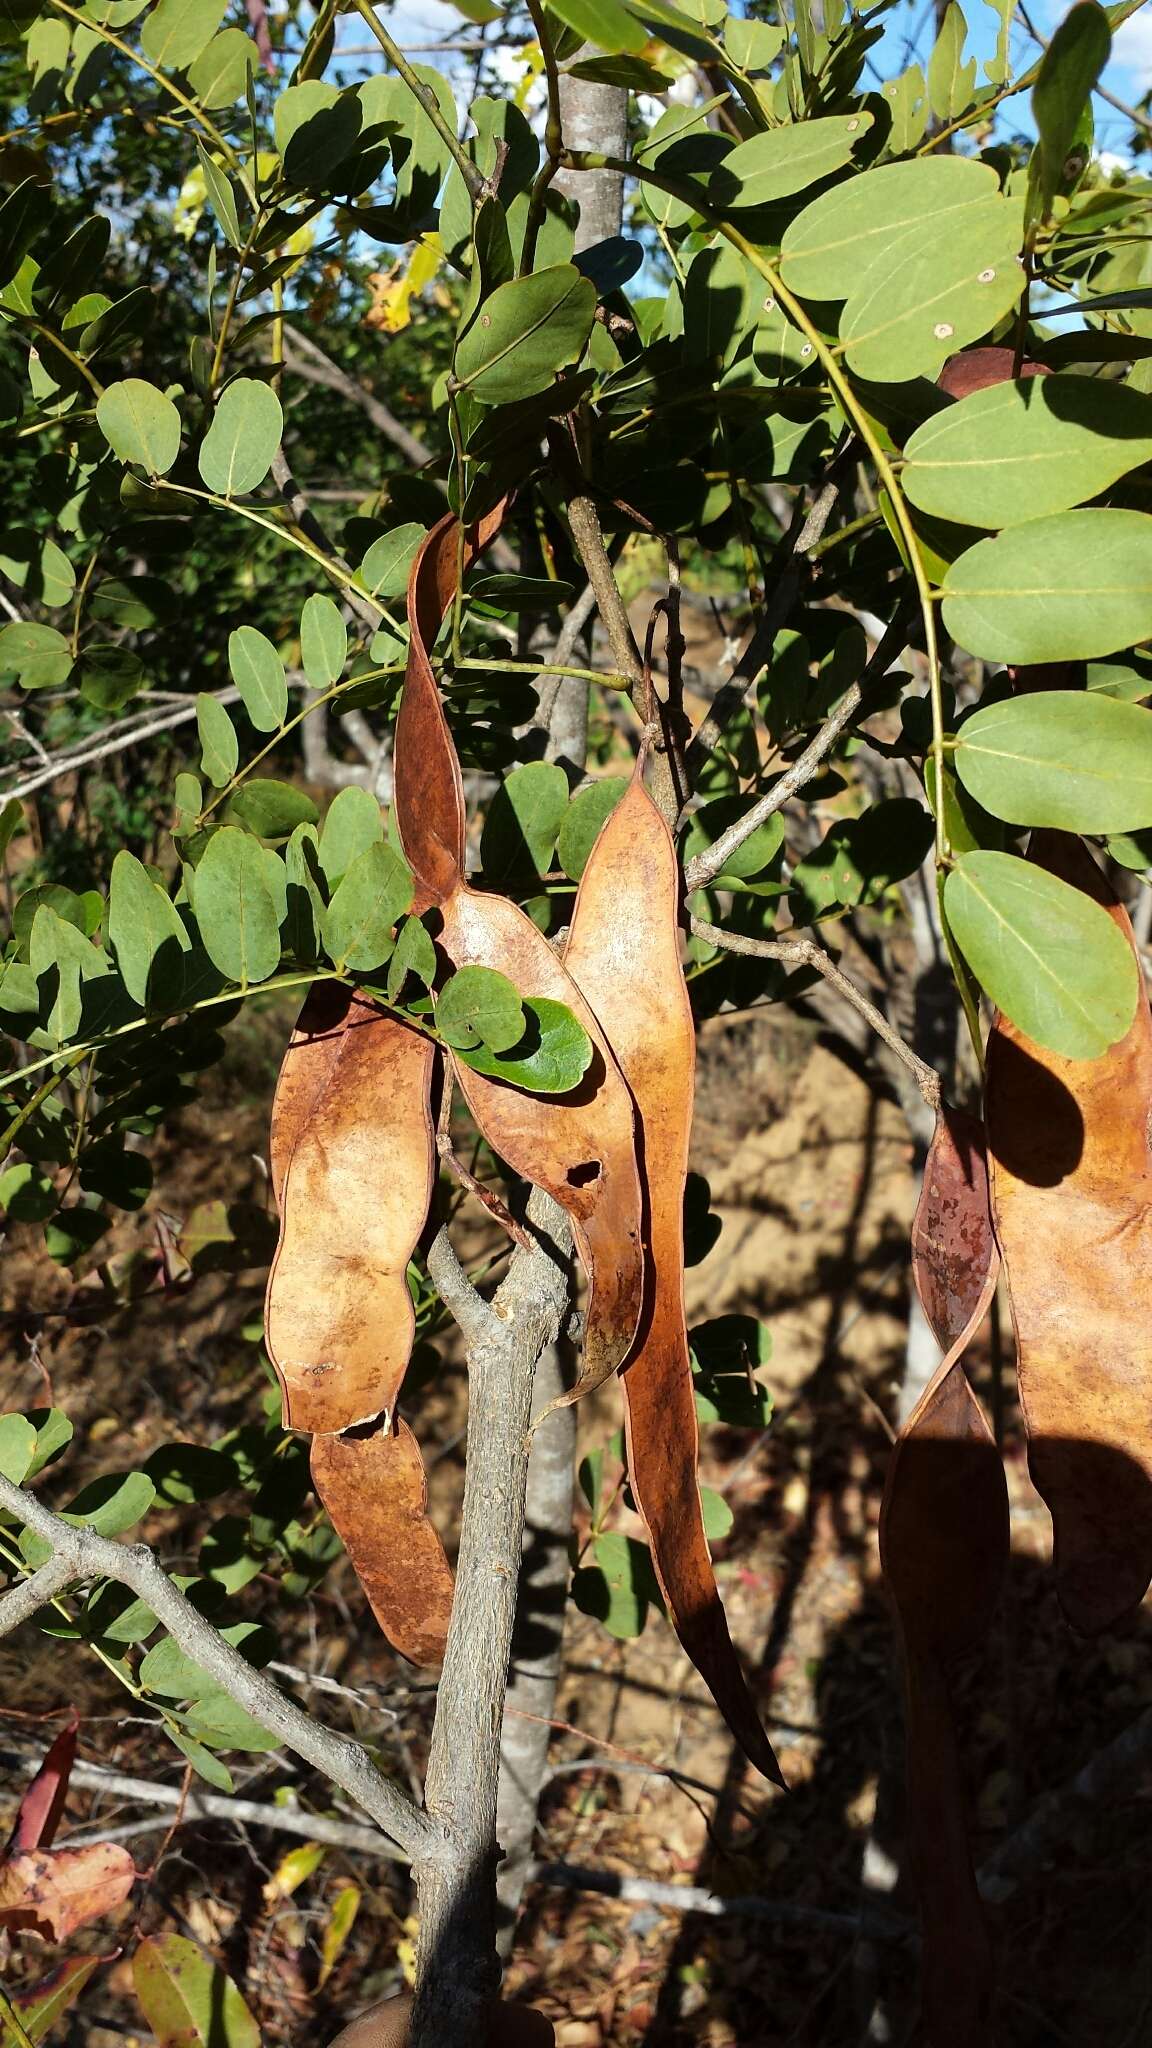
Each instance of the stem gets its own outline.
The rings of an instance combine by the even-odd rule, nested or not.
[[[86,381],[98,400],[103,394],[104,388],[86,363],[48,326],[36,320],[31,320],[30,324],[39,336],[50,343],[57,351],[67,359]]]
[[[272,751],[313,712],[355,687],[385,675],[404,673],[404,669],[397,665],[371,670],[333,685],[327,690],[314,696],[301,710],[279,728],[259,751],[250,758],[200,812],[199,823],[210,816]]]
[[[263,211],[258,207],[244,245],[238,256],[216,340],[209,381],[210,389],[214,389],[221,375],[228,336],[243,276],[257,236],[263,223]]]
[[[209,491],[155,477],[151,482],[154,489],[190,496],[225,511],[238,514],[296,548],[319,566],[339,588],[347,592],[362,604],[370,604],[402,639],[406,631],[379,598],[370,596],[346,569],[303,535],[284,526],[252,507]]]
[[[460,172],[474,205],[485,193],[485,179],[448,123],[433,91],[425,86],[398,46],[380,23],[369,0],[352,0],[353,5],[447,148]]]
[[[527,0],[528,9],[541,51],[547,87],[547,112],[544,135],[545,159],[534,180],[530,197],[518,274],[524,277],[533,267],[538,236],[545,214],[547,193],[560,166],[564,149],[560,105],[560,80],[558,68],[539,0]]]

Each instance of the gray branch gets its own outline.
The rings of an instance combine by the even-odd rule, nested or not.
[[[350,1796],[408,1855],[433,1866],[445,1853],[444,1832],[383,1777],[361,1744],[321,1726],[244,1659],[169,1581],[150,1549],[142,1544],[125,1546],[63,1520],[31,1496],[0,1475],[0,1507],[51,1545],[55,1557],[25,1584],[14,1588],[0,1602],[0,1635],[6,1634],[34,1610],[28,1596],[32,1585],[40,1580],[38,1606],[58,1594],[65,1584],[107,1578],[130,1588],[154,1613],[185,1654],[206,1671],[223,1690],[263,1726]]]

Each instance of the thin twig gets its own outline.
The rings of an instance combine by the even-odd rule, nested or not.
[[[764,941],[726,930],[692,916],[689,921],[692,932],[721,949],[748,956],[778,961],[793,967],[811,966],[858,1012],[913,1076],[924,1100],[934,1111],[940,1106],[941,1082],[938,1072],[917,1056],[891,1024],[820,946],[810,939],[794,938]]]
[[[686,865],[683,884],[687,893],[705,887],[720,873],[733,854],[767,818],[776,813],[811,779],[847,725],[853,720],[873,679],[884,673],[903,643],[906,621],[899,615],[882,637],[858,682],[853,683],[804,751],[750,810],[717,838],[711,845]]]
[[[293,1703],[216,1631],[172,1583],[147,1545],[123,1545],[66,1522],[0,1474],[0,1507],[50,1545],[57,1570],[40,1569],[37,1606],[59,1593],[63,1584],[106,1578],[129,1587],[152,1610],[180,1648],[257,1721],[347,1793],[407,1854],[436,1862],[444,1848],[442,1831],[383,1777],[362,1745],[322,1726]],[[0,1636],[28,1617],[31,1580],[0,1598]]]
[[[436,1133],[436,1144],[438,1156],[466,1190],[473,1195],[520,1249],[531,1252],[534,1240],[516,1219],[496,1191],[478,1179],[459,1156],[454,1147],[451,1130],[452,1085],[450,1079],[445,1078]]]

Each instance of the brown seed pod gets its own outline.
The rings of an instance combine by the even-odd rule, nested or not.
[[[704,1528],[697,1474],[699,1440],[684,1305],[683,1205],[693,1104],[695,1036],[681,962],[678,869],[671,834],[637,775],[599,834],[580,884],[565,961],[607,1033],[634,1097],[640,1119],[647,1250],[644,1307],[636,1341],[622,1374],[630,1482],[648,1533],[655,1572],[676,1633],[751,1763],[776,1783],[784,1782],[740,1667],[717,1588]]]
[[[455,1062],[458,1082],[478,1127],[501,1157],[556,1200],[568,1213],[590,1286],[579,1376],[565,1399],[572,1401],[601,1383],[624,1361],[641,1313],[644,1281],[640,1196],[633,1103],[605,1034],[575,981],[530,920],[507,899],[461,888],[444,904],[441,942],[455,965],[482,964],[504,972],[522,994],[565,1002],[594,1042],[593,1062],[579,1086],[564,1097],[534,1097]]]
[[[948,1351],[971,1323],[991,1276],[994,1284],[1001,1263],[992,1225],[984,1128],[978,1119],[943,1102],[937,1113],[936,1127],[926,1160],[920,1197],[912,1226],[912,1271],[922,1308],[942,1350]]]
[[[338,1435],[316,1435],[310,1455],[314,1486],[346,1550],[383,1634],[395,1649],[418,1666],[438,1666],[442,1662],[453,1597],[454,1577],[438,1534],[427,1512],[427,1485],[418,1443],[405,1422],[398,1421],[394,1432],[387,1424]]]
[[[287,1053],[274,1116],[274,1179],[280,1187],[281,1233],[268,1284],[265,1324],[269,1354],[282,1382],[287,1426],[308,1432],[333,1433],[392,1413],[407,1366],[415,1326],[406,1269],[426,1220],[433,1182],[434,1147],[429,1101],[435,1052],[429,1040],[364,997],[353,995],[336,1033],[299,1030]]]
[[[1086,1634],[1110,1627],[1140,1602],[1152,1576],[1152,1319],[1147,1302],[1152,1269],[1152,1161],[1149,1156],[1149,1119],[1152,1112],[1152,1018],[1142,980],[1136,1013],[1127,1035],[1095,1060],[1070,1060],[1036,1045],[1004,1017],[996,1022],[988,1046],[987,1113],[993,1205],[1016,1328],[1020,1398],[1028,1433],[1031,1476],[1053,1515],[1056,1588],[1067,1619]],[[1132,944],[1130,920],[1082,842],[1063,833],[1034,832],[1029,857],[1101,905]]]
[[[458,525],[450,516],[430,533],[413,567],[408,600],[411,643],[395,744],[395,817],[402,844],[417,881],[417,905],[439,905],[443,917],[438,943],[455,966],[483,965],[506,973],[523,996],[560,1000],[574,1012],[594,1043],[593,1063],[579,1087],[563,1098],[539,1097],[475,1073],[462,1061],[456,1062],[460,1085],[478,1126],[495,1150],[523,1176],[553,1195],[570,1216],[590,1287],[581,1375],[569,1398],[592,1389],[620,1365],[632,1340],[642,1304],[641,1196],[636,1161],[632,1102],[608,1042],[574,983],[539,930],[507,899],[471,889],[464,878],[464,807],[459,765],[427,651],[454,593],[461,560]],[[503,507],[482,524],[462,555],[466,563],[496,531]]]
[[[924,1311],[947,1355],[896,1441],[889,1468],[880,1518],[880,1557],[897,1612],[904,1651],[910,1848],[923,1920],[923,1994],[928,2036],[936,2048],[986,2048],[993,1983],[992,1958],[968,1845],[964,1796],[949,1683],[953,1665],[980,1647],[995,1610],[1009,1556],[1008,1497],[1001,1459],[964,1371],[963,1356],[992,1302],[1000,1260],[992,1232],[983,1132],[977,1120],[942,1104],[926,1166],[912,1237],[914,1278]]]
[[[281,1065],[272,1107],[269,1147],[272,1188],[278,1210],[282,1212],[284,1186],[293,1150],[310,1121],[340,1051],[350,999],[349,987],[335,982],[317,982],[308,992]]]

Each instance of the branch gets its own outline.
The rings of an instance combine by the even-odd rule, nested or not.
[[[312,339],[286,322],[283,329],[287,369],[304,380],[331,390],[362,410],[379,432],[393,444],[412,468],[424,468],[433,458],[421,439],[402,423],[378,397],[335,363]]]
[[[801,938],[764,941],[728,931],[693,916],[689,920],[691,931],[721,949],[748,956],[784,962],[794,967],[811,966],[844,997],[912,1074],[925,1102],[935,1112],[941,1100],[941,1076],[912,1050],[884,1016],[836,964],[828,953],[813,941]]]
[[[73,770],[88,766],[142,741],[194,720],[197,706],[192,698],[180,707],[144,721],[128,730],[112,734],[97,734],[92,741],[46,760],[45,765],[0,789],[0,799],[27,796]],[[226,704],[238,700],[240,692],[231,689],[220,694],[219,701]]]
[[[282,446],[276,452],[271,467],[272,477],[297,526],[307,539],[329,557],[345,579],[343,594],[347,605],[374,634],[385,609],[376,601],[360,594],[352,585],[353,570],[332,546],[321,524],[312,510],[306,492],[294,477]]]
[[[569,496],[566,507],[572,538],[595,596],[596,605],[607,633],[616,669],[629,679],[631,700],[642,720],[647,717],[644,664],[633,635],[626,608],[606,550],[596,506],[588,492],[578,485]],[[681,807],[675,787],[671,763],[663,743],[653,753],[653,799],[673,830]]]
[[[184,1820],[210,1819],[262,1827],[396,1861],[408,1860],[375,1830],[289,1806],[279,1806],[211,1792],[195,1784],[185,1792],[180,1789],[78,1762],[70,1772],[70,1784],[124,1801],[180,1811]],[[32,1777],[41,1768],[42,1757],[16,1757],[10,1753],[0,1760]],[[83,1840],[106,1839],[102,1830],[98,1837],[95,1821],[86,1828]],[[62,1846],[71,1846],[82,1838],[74,1833]]]
[[[204,1669],[226,1693],[266,1728],[348,1794],[407,1854],[433,1862],[444,1854],[444,1834],[384,1778],[361,1745],[316,1723],[229,1645],[170,1582],[146,1544],[125,1546],[68,1523],[0,1474],[0,1507],[50,1544],[55,1556],[23,1586],[17,1586],[0,1600],[0,1635],[6,1634],[32,1611],[28,1591],[39,1580],[38,1606],[56,1595],[65,1584],[105,1577],[130,1588],[152,1610],[184,1653]]]
[[[767,818],[781,809],[814,774],[846,726],[852,721],[871,682],[886,670],[904,641],[905,619],[899,614],[883,635],[858,682],[854,683],[792,767],[784,772],[760,800],[709,847],[686,866],[683,882],[687,893],[707,886],[723,869],[729,858]]]
[[[427,1269],[441,1299],[460,1329],[468,1350],[494,1338],[500,1331],[493,1309],[468,1278],[454,1250],[446,1227],[442,1226],[431,1243],[426,1258]]]
[[[455,1592],[426,1777],[427,1810],[448,1840],[433,1860],[415,1859],[421,1914],[417,1993],[412,2029],[413,2048],[480,2038],[484,2009],[499,1982],[495,1937],[496,1810],[501,1728],[521,1559],[534,1375],[539,1354],[556,1338],[569,1304],[571,1235],[567,1219],[551,1199],[536,1189],[528,1201],[528,1221],[543,1239],[530,1253],[517,1252],[489,1310],[489,1328],[469,1347],[469,1442]]]

